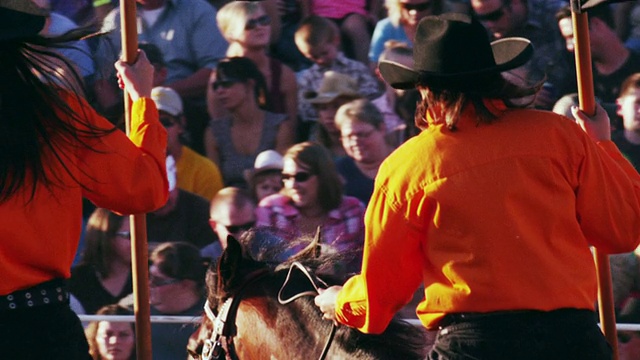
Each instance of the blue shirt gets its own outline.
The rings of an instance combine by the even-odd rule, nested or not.
[[[167,0],[164,9],[153,26],[148,26],[141,16],[137,15],[138,38],[139,42],[147,42],[156,45],[161,51],[168,71],[166,83],[170,84],[175,81],[186,78],[203,68],[214,69],[220,59],[225,57],[228,44],[219,31],[216,21],[217,10],[204,0]],[[102,31],[115,30],[108,35],[109,44],[101,44],[100,54],[97,58],[102,62],[102,69],[113,68],[113,63],[120,53],[121,46],[120,39],[120,8],[113,10],[104,20]]]

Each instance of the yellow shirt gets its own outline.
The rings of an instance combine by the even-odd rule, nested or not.
[[[194,151],[186,146],[182,146],[182,154],[176,164],[177,180],[178,187],[184,190],[194,193],[207,199],[211,200],[215,195],[223,186],[223,182],[221,174],[217,166],[210,160]]]
[[[549,310],[563,308],[593,309],[597,290],[596,277],[590,244],[607,253],[632,251],[640,241],[640,177],[610,141],[595,143],[572,121],[553,113],[531,110],[506,110],[496,123],[478,125],[472,106],[467,106],[455,133],[443,126],[433,125],[395,151],[381,166],[365,217],[366,232],[362,273],[348,280],[337,298],[336,313],[338,321],[368,333],[381,333],[397,310],[409,302],[421,281],[425,286],[425,298],[417,308],[418,317],[426,328],[434,328],[444,314],[455,312],[485,312],[519,309]]]
[[[39,183],[32,201],[28,202],[31,186],[25,185],[22,191],[0,205],[0,296],[56,278],[68,278],[80,236],[82,213],[82,196],[86,197],[100,207],[105,207],[124,214],[143,213],[159,208],[166,202],[168,195],[168,185],[165,167],[166,132],[158,119],[158,112],[153,101],[146,97],[133,102],[131,122],[131,141],[122,131],[115,131],[104,136],[86,140],[91,148],[60,141],[64,164],[84,188],[77,184],[57,160],[51,159],[51,153],[43,153],[51,178],[58,183],[50,189]],[[104,129],[114,128],[107,120],[99,116],[88,104],[72,95],[63,93],[64,101],[87,122]]]

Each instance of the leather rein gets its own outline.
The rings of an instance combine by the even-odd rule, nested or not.
[[[213,322],[213,331],[211,337],[205,340],[201,356],[202,360],[225,360],[227,352],[229,356],[232,360],[239,360],[233,341],[235,333],[235,319],[241,300],[241,294],[248,286],[256,282],[270,273],[269,269],[261,269],[250,274],[248,278],[239,288],[234,295],[226,299],[222,306],[218,315],[216,316],[211,309],[208,299],[204,306],[205,315]],[[328,286],[324,281],[310,274],[306,268],[298,262],[293,262],[289,268],[286,278],[278,293],[278,302],[283,305],[287,304],[303,296],[317,296],[319,288],[316,283],[317,281],[326,287]],[[294,268],[300,270],[311,283],[315,291],[304,291],[286,299],[282,299],[282,293],[289,281]],[[324,360],[333,341],[338,326],[334,322],[330,333],[320,356],[318,360]],[[225,338],[226,350],[222,342]]]

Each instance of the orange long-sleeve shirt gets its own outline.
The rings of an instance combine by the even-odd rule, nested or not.
[[[98,138],[87,139],[92,148],[64,144],[65,164],[73,175],[86,189],[79,186],[61,166],[59,162],[50,158],[51,154],[44,154],[50,174],[57,184],[49,189],[40,183],[32,200],[28,203],[31,187],[26,185],[23,191],[0,205],[0,296],[58,277],[68,278],[81,232],[82,196],[86,197],[100,207],[105,207],[124,214],[141,213],[156,209],[165,203],[168,195],[165,165],[166,132],[158,119],[158,112],[152,99],[142,98],[133,103],[131,122],[131,140],[120,130]],[[85,102],[68,93],[62,93],[66,103],[89,123],[103,129],[113,127],[108,121],[100,116]]]
[[[477,124],[472,106],[467,106],[455,133],[440,125],[430,127],[395,151],[381,166],[365,218],[366,235],[362,273],[347,281],[337,298],[336,313],[338,321],[369,333],[380,333],[385,329],[395,312],[408,302],[421,282],[425,284],[425,298],[417,307],[417,314],[425,327],[434,328],[445,313],[456,312],[484,312],[520,309],[548,310],[568,307],[593,310],[597,290],[596,277],[590,244],[607,253],[632,251],[640,241],[640,177],[610,141],[595,143],[573,122],[556,114],[532,110],[506,110],[499,120],[491,125]]]

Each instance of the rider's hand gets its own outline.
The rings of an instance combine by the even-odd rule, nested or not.
[[[120,88],[126,90],[133,102],[134,101],[142,97],[150,97],[153,86],[154,69],[145,54],[143,50],[138,50],[137,58],[134,64],[130,65],[120,59],[114,64],[117,71],[118,83]]]
[[[611,136],[610,121],[608,115],[604,109],[600,104],[596,104],[596,110],[594,116],[588,116],[576,106],[572,106],[571,110],[577,124],[595,141],[611,140]]]
[[[319,295],[316,296],[314,300],[315,303],[323,313],[323,318],[326,319],[336,321],[335,312],[335,305],[338,293],[342,288],[342,286],[332,286],[326,289],[319,289]]]

